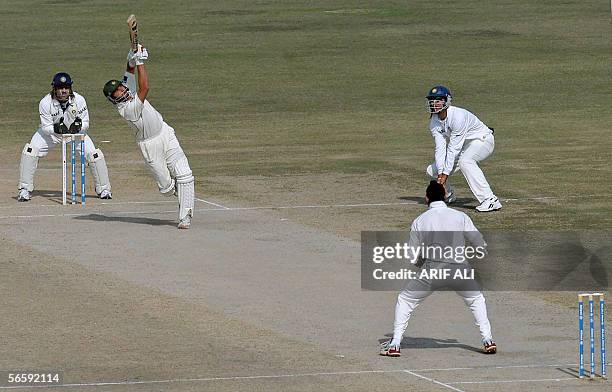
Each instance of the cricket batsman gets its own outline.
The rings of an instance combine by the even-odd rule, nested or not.
[[[107,98],[115,107],[120,115],[131,125],[135,132],[135,137],[143,157],[157,183],[160,192],[168,196],[177,195],[179,204],[178,229],[186,229],[190,228],[194,207],[194,178],[187,159],[175,135],[175,130],[165,122],[160,113],[146,100],[149,90],[149,80],[144,63],[148,58],[148,50],[138,44],[138,50],[129,50],[127,67],[122,81],[116,80],[110,80],[104,85],[103,92]],[[138,90],[136,86],[135,73],[136,68],[138,72]]]
[[[73,90],[73,81],[70,75],[64,72],[56,73],[52,80],[50,93],[44,96],[39,103],[39,108],[40,125],[32,137],[30,142],[25,145],[20,159],[20,175],[17,200],[23,202],[31,201],[31,193],[34,188],[34,177],[37,167],[39,158],[44,157],[54,148],[61,143],[63,134],[88,133],[90,122],[88,108],[84,97]],[[95,186],[95,190],[101,199],[112,199],[111,187],[105,158],[101,150],[97,149],[89,135],[84,137],[85,156],[90,168]]]
[[[452,96],[449,89],[443,86],[436,86],[430,89],[426,97],[428,110],[431,116],[429,128],[435,142],[435,162],[428,166],[426,170],[427,174],[445,186],[447,193],[446,202],[451,203],[457,199],[447,177],[461,169],[470,189],[480,204],[475,209],[480,212],[488,212],[498,210],[502,208],[500,201],[494,194],[478,163],[486,159],[494,152],[494,131],[486,125],[468,110],[451,105]]]

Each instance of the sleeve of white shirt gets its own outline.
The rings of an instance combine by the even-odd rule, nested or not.
[[[445,162],[447,153],[447,144],[446,139],[441,132],[442,128],[438,126],[431,129],[431,132],[434,139],[435,145],[435,152],[434,154],[435,158],[435,162],[438,172],[437,174],[441,174],[445,166]]]
[[[84,132],[88,131],[90,122],[89,114],[87,106],[86,101],[81,95],[77,96],[77,106],[80,113],[79,115],[82,121],[82,132]]]
[[[135,74],[130,72],[125,72],[124,74],[123,81],[128,87],[129,90],[135,95],[137,94],[137,90]]]
[[[473,245],[477,247],[482,247],[486,248],[487,245],[482,234],[478,230],[471,219],[468,215],[464,214],[464,230],[466,239]]]
[[[419,252],[421,241],[421,234],[419,233],[419,229],[417,219],[412,222],[411,229],[409,234],[408,245],[411,250],[411,255],[415,258],[411,262],[417,265],[421,263],[421,255],[423,255]]]
[[[53,118],[49,110],[50,109],[48,104],[44,104],[48,101],[44,99],[40,101],[39,105],[40,127],[43,132],[50,135],[54,133]]]
[[[451,131],[450,139],[447,148],[443,173],[449,175],[452,171],[454,167],[456,158],[462,149],[467,133],[467,123],[463,117],[459,119],[455,119],[449,124]]]

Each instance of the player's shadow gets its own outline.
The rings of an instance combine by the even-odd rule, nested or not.
[[[91,214],[87,215],[77,216],[72,219],[81,220],[86,220],[100,222],[118,222],[149,225],[156,226],[176,226],[176,222],[172,220],[157,219],[151,218],[140,217],[118,216],[106,216],[98,214]]]
[[[401,344],[401,349],[435,349],[456,348],[479,353],[483,353],[482,349],[478,348],[458,342],[456,339],[440,339],[420,337],[404,337]],[[385,342],[392,338],[393,334],[386,334],[387,338],[385,339],[379,339],[379,344]]]
[[[31,192],[30,194],[32,198],[41,197],[49,200],[53,202],[58,204],[62,204],[63,200],[62,199],[62,191],[52,190],[38,190],[38,189]],[[80,187],[77,191],[77,202],[81,203]],[[70,203],[71,199],[70,189],[68,191],[66,196],[67,198],[67,202]],[[95,196],[86,194],[87,199]],[[17,196],[14,196],[13,199],[17,201]]]
[[[474,199],[468,198],[457,198],[453,203],[449,204],[450,207],[465,208],[473,208],[478,205]],[[402,196],[397,198],[400,200],[415,202],[422,205],[426,205],[425,198],[421,196],[417,197],[418,196]]]

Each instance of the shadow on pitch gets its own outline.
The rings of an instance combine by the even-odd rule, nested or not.
[[[148,225],[157,226],[175,226],[178,224],[173,220],[169,220],[159,219],[140,217],[118,216],[107,216],[96,214],[90,214],[88,215],[79,216],[72,218],[78,220],[86,220],[100,222],[118,222],[127,223]]]
[[[401,344],[401,349],[436,349],[457,348],[478,353],[482,353],[482,349],[461,343],[454,339],[441,339],[418,337],[404,337]],[[385,342],[392,338],[393,334],[386,334],[386,339],[379,339],[379,344]]]
[[[47,199],[52,202],[59,204],[63,204],[62,195],[62,191],[50,190],[33,190],[30,194],[32,198],[41,197]],[[77,203],[81,203],[80,187],[77,191]],[[70,203],[71,199],[70,189],[67,193],[67,202]],[[88,199],[92,197],[99,197],[96,195],[92,195],[86,194],[86,198]],[[16,195],[12,197],[14,200],[18,200]]]
[[[475,204],[475,200],[471,198],[457,198],[453,203],[449,204],[449,207],[472,209],[479,204]],[[397,198],[400,200],[415,202],[421,205],[426,205],[425,198],[421,196],[402,196]]]

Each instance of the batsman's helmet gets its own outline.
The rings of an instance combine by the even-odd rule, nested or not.
[[[121,81],[117,80],[110,80],[104,85],[103,92],[106,97],[111,103],[115,104],[126,101],[129,99],[130,94],[128,88]],[[122,84],[125,88],[125,92],[119,97],[113,97],[113,94]]]
[[[430,89],[426,97],[427,101],[427,106],[429,113],[438,113],[448,108],[450,105],[452,98],[450,90],[444,86],[438,85]],[[434,101],[444,101],[444,105],[440,108],[441,107],[435,107]]]

